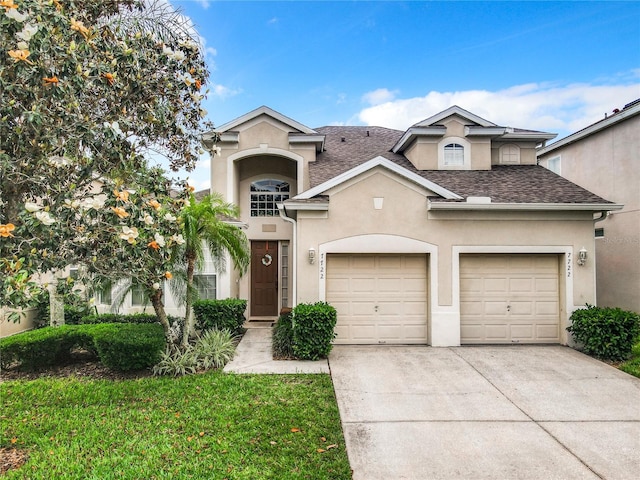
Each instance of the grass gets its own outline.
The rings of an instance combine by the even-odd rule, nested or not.
[[[640,378],[640,341],[634,345],[632,350],[632,354],[631,358],[619,365],[619,369],[623,371],[632,375]]]
[[[75,378],[4,382],[0,384],[0,397],[3,405],[0,420],[0,447],[13,447],[26,450],[29,458],[26,464],[5,474],[5,478],[59,479],[168,478],[255,479],[350,479],[351,475],[332,384],[328,375],[227,375],[215,371],[204,374],[177,378],[149,378],[122,381],[84,380]]]

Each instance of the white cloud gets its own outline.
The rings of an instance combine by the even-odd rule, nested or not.
[[[363,101],[373,106],[379,105],[388,102],[393,101],[398,91],[391,91],[385,88],[380,88],[373,91],[365,93],[362,97]]]
[[[220,84],[211,84],[210,87],[211,93],[212,95],[223,99],[231,97],[236,95],[242,92],[242,89],[235,90]]]
[[[444,92],[432,91],[422,97],[392,100],[365,108],[359,112],[358,119],[365,124],[383,126],[402,130],[455,104],[498,125],[554,132],[564,136],[587,126],[604,117],[605,112],[611,113],[614,108],[621,108],[627,103],[640,97],[640,85],[637,72],[633,70],[631,74],[633,82],[615,85],[606,83],[598,84],[575,83],[571,84],[545,83],[533,83],[517,85],[501,90],[494,91],[484,90],[472,90],[452,92]]]
[[[196,2],[202,6],[202,8],[206,9],[210,6],[210,2],[207,0],[195,0]]]

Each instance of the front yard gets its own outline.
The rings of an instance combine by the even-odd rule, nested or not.
[[[18,469],[5,472],[5,478],[62,479],[90,478],[103,479],[115,478],[316,479],[350,479],[351,475],[331,379],[326,375],[225,375],[217,370],[208,373],[178,378],[147,378],[117,381],[45,378],[31,381],[7,381],[0,383],[0,396],[3,406],[0,418],[0,448],[15,448],[27,454],[27,462]]]

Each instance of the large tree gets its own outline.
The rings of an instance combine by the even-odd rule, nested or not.
[[[200,153],[200,134],[211,126],[201,120],[206,113],[201,108],[208,73],[197,35],[188,21],[163,1],[110,0],[0,0],[0,259],[4,283],[0,296],[0,305],[12,306],[28,300],[28,280],[35,271],[54,271],[72,263],[109,264],[99,254],[125,262],[124,256],[100,249],[88,256],[88,245],[79,246],[78,239],[101,224],[106,229],[105,217],[83,226],[80,222],[92,208],[72,217],[66,214],[75,205],[87,206],[96,198],[107,203],[121,190],[143,191],[151,198],[169,198],[170,185],[156,170],[149,174],[157,185],[144,181],[138,173],[146,169],[144,155],[152,149],[167,157],[173,169],[192,168]],[[121,216],[114,215],[112,228],[123,228]],[[140,265],[134,252],[130,250],[131,268]],[[145,273],[148,289],[158,282]],[[141,270],[148,273],[148,265]]]

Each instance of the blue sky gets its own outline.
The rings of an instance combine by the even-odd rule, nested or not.
[[[219,126],[264,104],[312,128],[327,125],[378,125],[402,130],[455,104],[500,125],[556,132],[561,138],[602,118],[605,114],[640,97],[640,2],[548,2],[308,1],[251,1],[169,0],[192,20],[205,43],[211,76],[210,92],[206,105],[211,120]],[[198,189],[209,186],[207,158],[189,176]]]

